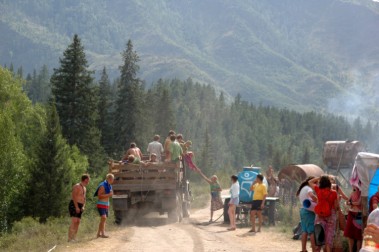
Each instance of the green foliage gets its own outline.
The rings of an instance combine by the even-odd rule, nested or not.
[[[50,78],[48,67],[45,65],[43,65],[38,74],[34,69],[33,74],[34,75],[28,75],[26,79],[26,83],[25,88],[29,98],[35,103],[38,102],[42,103],[46,103],[50,98],[51,95]]]
[[[98,95],[99,99],[98,108],[99,114],[97,126],[101,133],[101,144],[108,155],[110,155],[112,151],[114,145],[113,140],[113,120],[112,107],[113,103],[110,83],[107,72],[104,66],[99,83]]]
[[[74,178],[78,178],[88,166],[87,159],[81,154],[76,146],[70,147],[60,135],[59,130],[59,120],[54,109],[47,109],[37,104],[33,105],[22,90],[22,81],[10,72],[0,67],[0,136],[1,140],[0,145],[0,178],[3,182],[0,187],[1,192],[0,203],[0,233],[6,232],[14,221],[19,220],[26,215],[40,217],[43,222],[50,216],[60,216],[65,209],[71,187]]]
[[[100,138],[101,136],[96,124],[98,117],[98,98],[96,90],[93,84],[92,72],[88,70],[87,60],[84,51],[84,49],[78,36],[74,35],[73,41],[63,53],[63,58],[60,59],[60,67],[54,70],[51,80],[52,90],[55,100],[63,135],[67,140],[70,145],[76,144],[81,151],[89,157],[91,171],[98,172],[104,161],[102,161],[103,151],[100,145]]]
[[[71,186],[74,182],[74,177],[76,180],[78,174],[83,173],[88,165],[86,161],[81,160],[74,156],[70,147],[66,144],[66,140],[62,138],[61,133],[58,115],[54,103],[51,103],[47,109],[47,120],[46,131],[39,144],[37,155],[37,159],[30,171],[30,179],[28,182],[28,196],[25,200],[29,203],[27,213],[36,218],[39,218],[40,222],[45,222],[50,217],[60,217],[66,210],[66,206],[71,190]]]
[[[137,73],[139,69],[138,63],[139,59],[138,54],[134,51],[132,42],[129,40],[122,54],[123,64],[120,68],[121,76],[118,86],[118,94],[116,102],[115,117],[115,140],[116,146],[115,148],[116,152],[120,153],[128,146],[130,142],[138,141],[139,140],[137,136],[141,136],[144,133],[141,119],[143,115],[142,107],[144,96],[144,91],[140,79],[137,78]]]
[[[30,132],[27,131],[39,118],[37,110],[32,107],[31,103],[22,91],[20,79],[14,77],[12,73],[0,67],[0,150],[0,179],[2,183],[0,186],[1,195],[0,200],[0,232],[6,231],[12,222],[22,216],[23,212],[23,206],[20,198],[25,191],[25,183],[28,177],[27,168],[29,161],[33,161],[33,157],[27,155],[27,150],[32,150],[35,145],[30,140],[30,134],[37,133],[33,136],[38,139],[39,134],[35,130]]]

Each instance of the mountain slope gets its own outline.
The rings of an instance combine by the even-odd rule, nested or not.
[[[57,65],[58,59],[74,33],[79,34],[86,48],[92,69],[100,70],[105,64],[115,76],[121,63],[120,54],[127,40],[132,39],[136,49],[141,56],[141,76],[149,84],[158,78],[189,78],[214,85],[233,96],[240,92],[244,99],[258,103],[294,108],[298,110],[319,109],[330,109],[330,101],[340,105],[332,110],[343,113],[344,100],[349,98],[356,83],[365,83],[366,90],[372,90],[376,83],[379,49],[377,28],[379,24],[379,8],[372,1],[315,0],[303,1],[299,0],[235,1],[188,0],[176,1],[133,0],[129,1],[115,0],[52,1],[44,0],[35,1],[16,0],[12,1],[0,1],[0,31],[2,35],[0,46],[0,63],[5,64],[12,62],[17,66],[22,65],[28,71],[45,63],[52,67]],[[362,95],[372,95],[372,92],[365,91]]]

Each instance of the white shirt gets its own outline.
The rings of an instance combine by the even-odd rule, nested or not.
[[[313,192],[312,188],[308,186],[304,186],[301,190],[299,194],[299,198],[301,205],[303,205],[303,201],[307,199],[310,199],[309,194],[309,192]]]
[[[232,198],[234,198],[239,197],[240,187],[238,180],[237,182],[233,183],[230,189],[231,197]]]
[[[157,155],[157,161],[160,162],[161,160],[161,155],[164,151],[163,147],[161,143],[157,141],[154,141],[148,144],[147,152],[150,154],[152,154],[153,153]]]

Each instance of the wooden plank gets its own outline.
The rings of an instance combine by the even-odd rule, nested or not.
[[[139,177],[146,178],[150,178],[165,177],[176,178],[178,174],[169,172],[163,173],[156,172],[152,173],[149,173],[132,172],[128,172],[126,173],[115,173],[114,175],[116,179],[121,178],[132,178],[136,177],[141,178]]]
[[[144,180],[140,179],[126,180],[116,180],[115,179],[114,184],[137,184],[137,185],[141,184],[145,184],[147,185],[152,184],[169,183],[173,183],[177,180],[175,179],[170,178],[166,178],[164,179],[157,179],[153,180],[153,179]]]
[[[145,185],[139,185],[133,184],[135,185],[127,184],[115,184],[113,185],[113,189],[114,191],[121,190],[125,190],[134,192],[145,191],[161,190],[172,189],[176,189],[176,184],[172,183],[165,183],[163,184]]]
[[[127,164],[116,162],[109,162],[109,169],[113,169],[132,170],[142,169],[146,168],[151,169],[157,169],[155,170],[162,169],[176,169],[176,164],[168,163],[149,164]]]

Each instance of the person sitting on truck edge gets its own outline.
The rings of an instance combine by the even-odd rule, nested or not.
[[[262,211],[264,209],[266,196],[267,196],[267,189],[265,184],[263,184],[263,179],[264,179],[263,175],[259,174],[258,174],[250,189],[252,191],[254,191],[252,204],[250,216],[251,216],[252,229],[248,232],[255,232],[255,220],[257,214],[259,220],[259,224],[258,229],[257,231],[260,233],[263,220]]]
[[[127,159],[129,165],[130,164],[138,164],[143,163],[139,158],[134,156],[135,155],[129,155]]]
[[[101,237],[102,238],[107,238],[110,236],[105,235],[105,226],[108,215],[109,205],[109,198],[113,196],[112,184],[114,180],[114,175],[110,173],[106,175],[106,180],[100,183],[94,195],[98,197],[97,206],[98,211],[101,217],[97,234],[97,238]]]
[[[167,161],[169,154],[169,148],[171,144],[171,139],[169,138],[173,135],[175,135],[175,131],[171,130],[170,130],[168,134],[168,136],[165,141],[164,146],[164,150],[166,158]]]
[[[167,159],[173,163],[178,164],[179,164],[181,160],[183,152],[183,151],[180,145],[176,140],[176,136],[174,135],[173,135],[170,137],[171,143],[169,147],[169,159]]]
[[[162,158],[161,160],[162,153],[164,153],[164,150],[162,144],[158,141],[160,140],[160,136],[159,135],[155,135],[153,139],[153,142],[150,142],[148,145],[147,151],[150,155],[150,159],[152,158],[151,155],[154,153],[158,162],[161,162]]]
[[[85,208],[86,198],[86,187],[88,184],[90,180],[90,178],[88,174],[83,174],[81,178],[81,182],[74,185],[72,189],[72,197],[68,207],[71,218],[72,219],[68,234],[68,242],[76,242],[75,238],[78,230],[81,218],[81,216]]]
[[[153,153],[151,153],[150,158],[151,159],[147,161],[146,164],[155,164],[159,163],[157,159],[157,154]]]
[[[139,158],[139,160],[142,160],[142,157],[143,155],[141,151],[137,146],[135,142],[133,142],[130,144],[130,148],[129,148],[124,156],[123,160],[126,160],[129,155],[134,155],[134,156]]]

